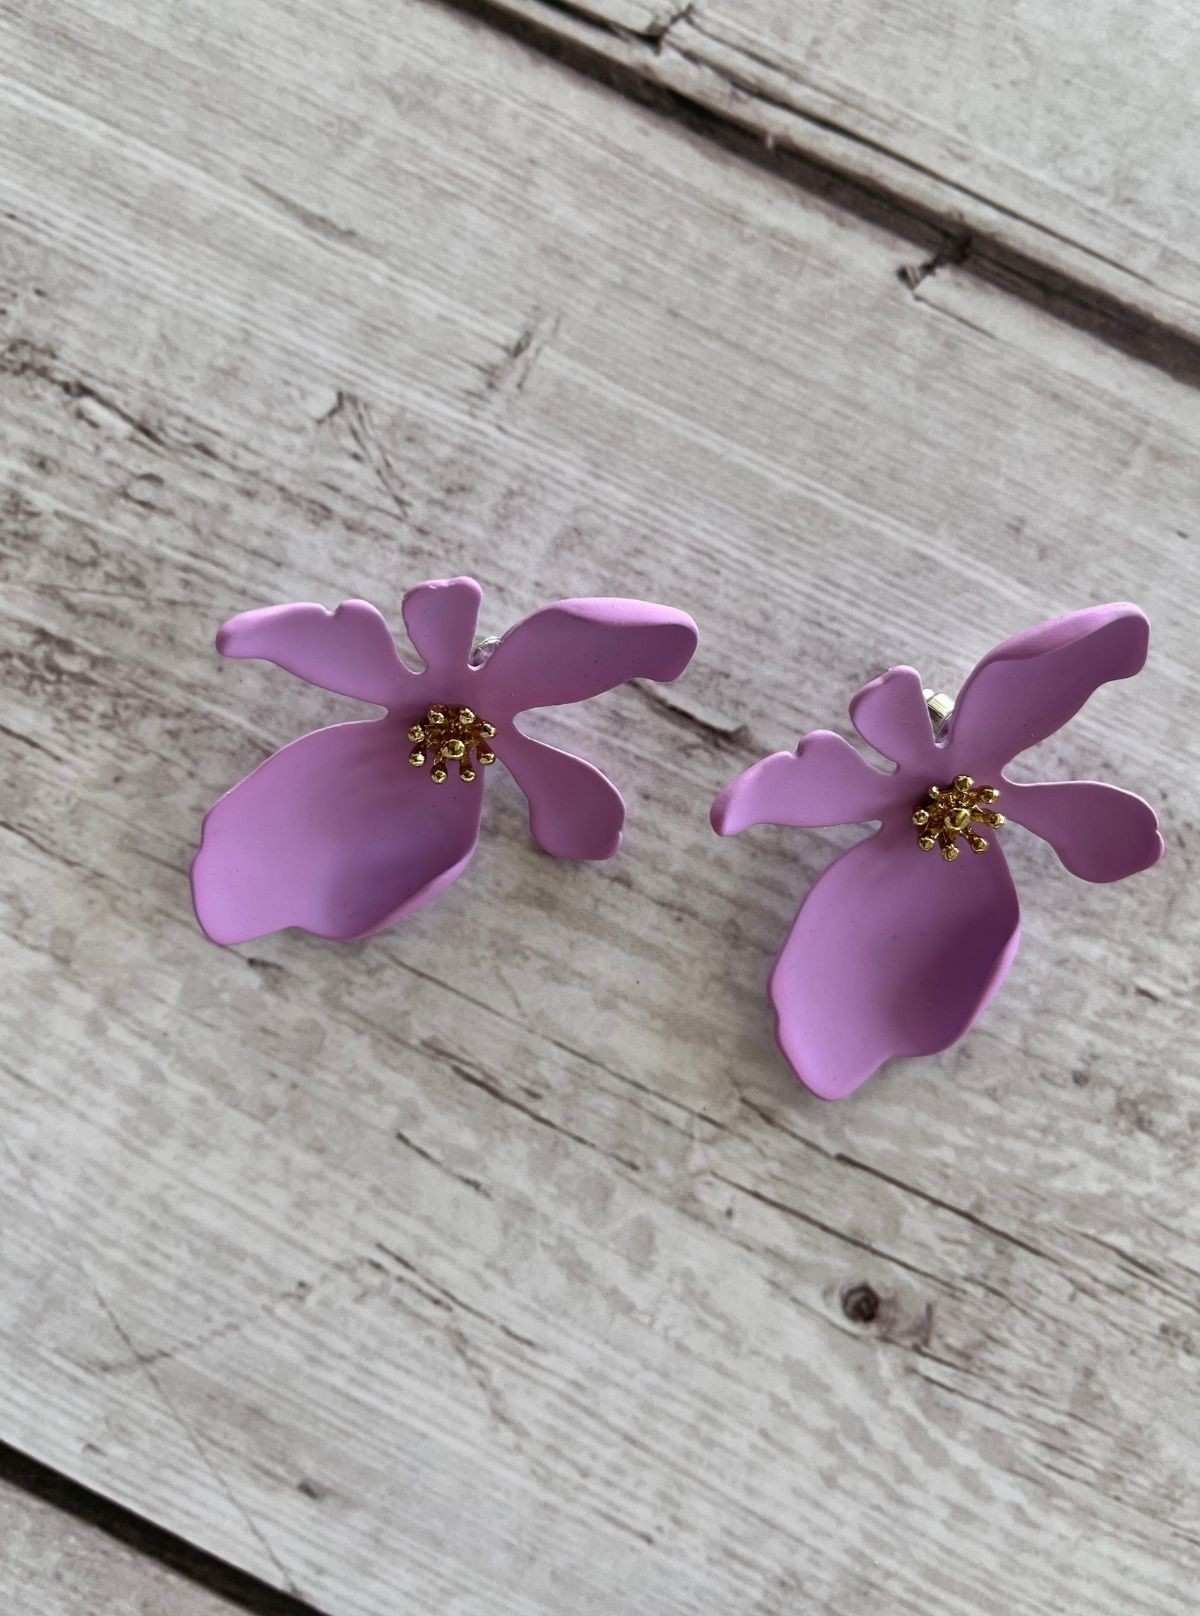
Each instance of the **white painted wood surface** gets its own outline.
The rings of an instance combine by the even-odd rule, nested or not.
[[[913,247],[466,16],[421,0],[214,2],[199,12],[128,0],[104,8],[0,6],[3,555],[4,823],[1,1437],[338,1616],[815,1613],[1178,1616],[1196,1579],[1197,1140],[1195,821],[1196,393],[953,267],[906,286]],[[763,980],[803,888],[849,836],[764,831],[725,845],[706,829],[711,794],[754,756],[843,718],[849,694],[890,661],[912,660],[945,688],[995,639],[1056,610],[1121,596],[1140,600],[1156,624],[1151,666],[1135,685],[1109,688],[1037,760],[1047,774],[1099,774],[1157,797],[1171,854],[1158,872],[1114,888],[1085,888],[1015,829],[1006,845],[1028,904],[1022,960],[981,1028],[946,1058],[900,1065],[838,1107],[806,1099],[771,1046]],[[275,600],[363,595],[394,611],[407,583],[463,569],[482,579],[494,628],[559,595],[617,591],[671,600],[702,621],[702,652],[678,687],[633,689],[541,721],[616,777],[632,807],[626,849],[609,865],[563,866],[536,854],[510,782],[493,782],[477,864],[437,905],[382,938],[337,948],[296,934],[221,953],[195,931],[184,878],[202,808],[279,743],[353,709],[262,665],[219,665],[209,638],[223,616]],[[879,1295],[874,1319],[852,1316],[861,1285]]]
[[[1182,0],[1133,5],[1126,0],[1060,0],[1053,5],[1017,0],[968,0],[950,7],[925,0],[899,0],[883,8],[869,0],[702,0],[671,6],[648,0],[461,0],[469,9],[515,17],[678,96],[708,115],[756,134],[772,151],[793,153],[876,199],[887,197],[903,215],[942,226],[952,255],[970,257],[982,274],[1000,274],[1017,294],[1059,297],[1080,317],[1100,318],[1169,363],[1193,365],[1200,332],[1200,215],[1193,175],[1200,152],[1200,12]]]

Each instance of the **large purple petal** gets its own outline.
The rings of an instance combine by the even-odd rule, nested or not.
[[[850,705],[851,719],[859,735],[883,755],[908,768],[928,767],[934,744],[933,731],[919,673],[906,665],[891,669],[858,691]]]
[[[802,827],[825,827],[878,819],[903,796],[912,793],[899,787],[896,777],[873,768],[846,740],[832,732],[816,731],[803,737],[795,753],[779,752],[759,761],[725,787],[714,801],[709,819],[719,835],[733,835],[752,825],[764,823]]]
[[[1154,810],[1139,796],[1107,784],[1087,781],[1023,784],[1005,781],[1002,804],[1006,818],[1023,826],[1049,842],[1068,871],[1086,880],[1103,883],[1115,881],[1153,866],[1163,855],[1164,845]]]
[[[346,939],[367,935],[420,908],[459,875],[475,849],[482,799],[482,782],[462,783],[453,776],[440,787],[410,765],[403,724],[392,719],[338,725],[309,734],[276,753],[217,802],[205,818],[201,844],[192,867],[193,897],[200,925],[213,941],[224,944],[245,942],[288,926],[300,926],[322,937]]]
[[[466,576],[427,582],[408,590],[402,602],[402,613],[409,638],[428,668],[439,674],[463,674],[472,652],[482,594],[478,582]]]
[[[507,717],[530,708],[582,701],[637,677],[671,681],[685,669],[695,649],[699,632],[687,613],[640,601],[608,598],[565,600],[539,610],[511,628],[480,672],[479,708],[489,716]]]
[[[947,1047],[968,1031],[1002,981],[1019,944],[1019,906],[1003,853],[995,845],[981,856],[964,852],[954,865],[917,847],[912,827],[896,824],[855,845],[832,864],[810,890],[776,964],[770,983],[779,1043],[803,1083],[824,1099],[847,1096],[890,1058],[931,1054]]]
[[[405,685],[413,676],[400,660],[388,625],[375,607],[362,600],[345,600],[332,612],[316,603],[283,604],[244,612],[227,621],[217,633],[217,650],[229,658],[258,658],[270,661],[308,682],[338,693],[391,707],[401,700]]]
[[[1144,665],[1148,649],[1149,623],[1137,606],[1118,603],[1093,607],[1050,620],[997,646],[978,663],[959,694],[946,739],[947,778],[959,771],[990,780],[1014,757],[1052,734],[1068,722],[1102,683],[1135,675]]]
[[[499,756],[529,800],[531,833],[543,850],[555,857],[592,860],[609,858],[619,850],[625,817],[625,803],[614,785],[595,767],[583,759],[526,736],[509,723],[496,740]]]

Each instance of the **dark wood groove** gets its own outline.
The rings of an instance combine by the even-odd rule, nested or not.
[[[662,34],[640,35],[618,28],[563,0],[545,0],[546,22],[512,12],[502,0],[429,0],[502,33],[676,122],[734,155],[914,246],[924,255],[920,265],[897,264],[897,281],[910,290],[943,265],[953,264],[1132,359],[1150,365],[1189,387],[1200,388],[1200,338],[1179,326],[1127,304],[1119,296],[1046,263],[981,230],[965,234],[962,220],[923,204],[880,181],[865,179],[850,169],[778,141],[767,141],[750,116],[740,119],[654,79],[615,57],[615,47],[645,49],[648,63],[663,46]],[[566,38],[548,20],[556,14],[570,20],[577,33]],[[744,91],[747,108],[772,103],[760,90]],[[790,104],[782,108],[798,121],[822,124]],[[851,129],[828,125],[851,141],[860,140]]]
[[[330,1616],[326,1611],[241,1569],[7,1443],[0,1441],[0,1479],[141,1555],[252,1616]]]

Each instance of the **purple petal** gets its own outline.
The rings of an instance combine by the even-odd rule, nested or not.
[[[591,763],[526,736],[508,724],[496,743],[499,756],[529,800],[531,833],[544,851],[556,857],[592,860],[608,858],[619,850],[626,807],[616,787]]]
[[[403,598],[402,613],[409,638],[427,667],[438,673],[463,674],[472,652],[482,594],[478,582],[466,576],[447,580],[426,582],[409,590]]]
[[[316,603],[285,604],[244,612],[224,623],[215,640],[220,654],[232,658],[257,658],[270,661],[308,682],[338,693],[391,707],[402,698],[406,682],[414,676],[400,660],[388,625],[375,607],[362,600],[345,600],[332,612]]]
[[[995,846],[979,856],[965,851],[952,866],[917,847],[911,826],[885,828],[840,856],[811,888],[775,966],[770,989],[777,1017],[776,1038],[802,1081],[821,1098],[836,1099],[851,1093],[889,1058],[930,1054],[948,1047],[968,1030],[1003,980],[1019,941],[1019,906],[1003,853]]]
[[[322,937],[346,939],[367,935],[421,907],[459,875],[475,849],[482,801],[481,782],[461,783],[453,776],[440,787],[410,765],[404,727],[393,719],[338,725],[309,734],[276,753],[217,802],[206,816],[200,848],[192,866],[193,899],[200,924],[211,940],[224,944],[245,942],[289,926],[300,926]]]
[[[1155,865],[1165,849],[1154,810],[1139,796],[1104,783],[1083,781],[1040,784],[1019,784],[1005,782],[1002,804],[1006,818],[1027,828],[1050,843],[1068,871],[1088,881],[1104,883],[1118,880]]]
[[[947,736],[947,777],[960,771],[979,777],[994,777],[1013,757],[1049,736],[1068,722],[1102,683],[1135,675],[1145,663],[1150,625],[1136,606],[1119,603],[1089,608],[1054,619],[1002,643],[985,656],[969,676],[957,700]]]
[[[850,705],[851,719],[860,736],[884,756],[906,767],[915,768],[927,767],[933,753],[934,736],[919,673],[906,665],[891,669],[858,691]]]
[[[735,835],[749,826],[762,823],[804,827],[823,827],[878,819],[899,799],[897,778],[873,768],[845,739],[829,731],[815,731],[803,737],[795,753],[779,752],[759,761],[725,787],[715,800],[709,818],[718,835]]]
[[[695,623],[686,613],[646,602],[613,598],[566,600],[541,609],[514,626],[501,641],[481,671],[480,709],[491,717],[495,711],[504,718],[531,708],[583,701],[636,677],[667,681],[675,679],[687,665],[695,649],[698,636]]]

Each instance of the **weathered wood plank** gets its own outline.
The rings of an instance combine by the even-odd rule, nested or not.
[[[1163,362],[1185,362],[1183,345],[1160,340],[1163,332],[1185,337],[1190,372],[1200,334],[1200,222],[1192,176],[1200,139],[1200,100],[1194,67],[1200,47],[1200,22],[1193,7],[1171,3],[1145,8],[1132,25],[1128,8],[1116,4],[1029,6],[1014,0],[944,8],[909,0],[887,7],[839,2],[797,6],[790,0],[701,0],[664,14],[648,6],[632,17],[624,0],[462,0],[469,10],[515,18],[686,99],[717,119],[760,135],[773,151],[794,153],[944,229],[945,252],[1026,291],[1062,297],[1082,315],[1089,311]]]
[[[237,1606],[147,1555],[142,1549],[71,1516],[40,1497],[0,1479],[0,1593],[6,1610],[25,1616],[164,1616],[228,1616]]]
[[[82,5],[6,13],[0,132],[9,161],[0,246],[3,517],[5,1118],[0,1163],[8,1304],[0,1331],[0,1435],[273,1582],[340,1614],[859,1611],[901,1616],[1175,1613],[1199,1566],[1194,1524],[1198,1074],[1191,1025],[1198,926],[1190,857],[1198,738],[1177,720],[1194,682],[1196,395],[948,268],[911,295],[895,275],[909,248],[440,6],[217,3],[190,17],[125,0],[99,19]],[[945,687],[995,638],[1057,608],[1129,595],[1155,619],[1154,662],[1137,687],[1108,690],[1043,755],[1046,770],[1101,774],[1158,792],[1173,862],[1125,887],[1083,889],[1014,832],[1010,855],[1029,900],[1024,959],[982,1028],[950,1057],[900,1067],[839,1108],[804,1099],[771,1049],[761,983],[801,890],[847,837],[764,834],[720,845],[705,826],[712,791],[754,756],[842,713],[848,692],[891,660],[913,659]],[[555,865],[530,849],[516,793],[496,782],[478,864],[440,903],[391,935],[341,949],[292,935],[221,954],[194,931],[183,878],[202,807],[276,744],[350,708],[266,668],[217,664],[208,636],[229,611],[282,598],[397,597],[407,581],[466,569],[482,578],[495,627],[555,595],[621,590],[676,601],[703,620],[702,656],[669,698],[636,689],[541,722],[613,772],[632,802],[627,849],[605,867]]]

